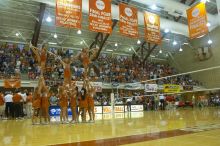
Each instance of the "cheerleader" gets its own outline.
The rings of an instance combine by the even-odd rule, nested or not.
[[[30,47],[34,53],[36,57],[37,62],[38,61],[41,71],[41,76],[43,76],[45,68],[47,57],[47,46],[45,43],[42,47],[42,49],[36,48],[38,47],[34,47],[30,42]]]
[[[78,114],[76,110],[77,110],[77,103],[78,91],[78,87],[74,86],[73,85],[74,88],[72,92],[71,90],[70,97],[70,105],[72,113],[72,121],[71,122],[73,123],[78,122]]]
[[[49,92],[47,87],[45,85],[42,89],[41,94],[41,113],[44,120],[44,123],[47,124],[50,122],[49,109],[49,101],[50,95],[48,94]]]
[[[68,117],[67,113],[68,114],[67,110],[68,106],[68,101],[67,92],[63,89],[65,88],[61,86],[59,89],[59,105],[61,110],[60,115],[60,122],[63,123],[68,123]]]
[[[95,118],[94,105],[94,98],[95,90],[91,85],[88,79],[85,79],[84,82],[84,86],[88,92],[87,95],[88,110],[90,120],[88,121],[93,122],[94,122]]]
[[[35,91],[34,92],[33,101],[32,99],[33,104],[32,102],[33,111],[32,120],[32,124],[39,124],[39,122],[37,122],[38,119],[41,119],[40,117],[41,102],[40,92],[39,87],[36,87]],[[41,120],[40,120],[40,124],[41,122]]]
[[[86,112],[88,108],[87,98],[86,95],[87,97],[86,90],[85,88],[82,88],[80,93],[79,104],[79,115],[81,115],[82,122],[86,122]]]

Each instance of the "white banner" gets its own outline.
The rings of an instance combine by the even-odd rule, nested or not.
[[[131,112],[136,112],[143,111],[144,110],[143,105],[131,105]]]
[[[114,106],[114,112],[117,113],[124,113],[124,106]]]
[[[90,82],[92,86],[96,89],[96,92],[102,92],[102,82]],[[83,84],[83,81],[76,81],[76,86],[80,88],[82,88]]]
[[[157,84],[145,84],[145,92],[157,92],[158,88]]]
[[[94,109],[95,114],[102,114],[102,106],[95,106]]]

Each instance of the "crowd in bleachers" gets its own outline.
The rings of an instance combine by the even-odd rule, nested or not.
[[[178,73],[175,69],[166,64],[150,62],[145,63],[144,68],[141,62],[132,60],[130,57],[124,56],[119,56],[113,57],[105,54],[101,54],[94,64],[99,70],[98,72],[92,68],[89,74],[91,80],[95,81],[108,82],[112,82],[129,83],[141,81],[145,80],[156,79],[162,77],[169,76]],[[40,73],[40,69],[37,63],[34,58],[34,55],[27,45],[5,43],[1,45],[0,52],[0,60],[3,64],[0,64],[0,73],[2,77],[13,76],[22,77],[28,74],[28,79],[32,80],[36,80]],[[52,85],[62,83],[63,74],[64,70],[60,62],[53,57],[48,55],[45,77],[48,84]],[[183,85],[202,85],[197,81],[193,80],[189,75],[185,75],[181,76],[162,79],[155,82],[162,85],[169,83]],[[80,62],[73,62],[71,68],[72,72],[72,78],[76,80],[81,80],[84,70]],[[50,48],[48,50],[59,56],[63,57],[70,57],[77,54],[79,52],[73,52],[73,50],[69,50],[57,49]]]

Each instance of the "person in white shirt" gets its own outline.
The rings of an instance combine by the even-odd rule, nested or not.
[[[159,96],[160,102],[161,110],[165,110],[165,96],[161,93]]]
[[[4,96],[5,106],[5,114],[6,118],[8,118],[12,117],[13,111],[13,100],[12,102],[13,94],[12,96],[11,92],[6,92],[6,95]]]
[[[20,112],[22,117],[24,117],[25,113],[27,116],[27,110],[26,112],[27,107],[25,106],[27,106],[26,102],[27,98],[27,90],[24,90],[22,94],[21,91],[19,94],[21,95],[22,99],[20,103],[21,109],[21,111]]]
[[[127,111],[130,112],[131,110],[131,106],[132,98],[128,98],[126,101],[127,105]]]

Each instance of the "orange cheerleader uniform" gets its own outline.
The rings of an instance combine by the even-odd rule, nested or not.
[[[82,97],[80,97],[79,102],[79,107],[82,108],[86,108],[87,110],[88,107],[87,96],[83,101]]]
[[[64,79],[71,79],[71,74],[70,65],[66,65],[64,71]]]
[[[71,97],[70,100],[70,106],[72,107],[76,107],[77,105],[76,98],[75,97]]]
[[[89,95],[87,99],[88,105],[88,107],[92,107],[93,109],[94,105],[94,99],[90,96]]]
[[[32,107],[35,109],[40,109],[41,107],[41,98],[38,96],[34,98],[32,102]]]
[[[42,101],[42,108],[46,108],[45,109],[49,107],[49,102],[48,97],[41,97]]]
[[[88,66],[90,64],[90,60],[89,57],[85,56],[83,59],[83,64],[84,66]]]
[[[59,103],[60,107],[68,107],[68,101],[67,96],[64,95],[60,97],[60,99]]]
[[[41,62],[46,62],[47,56],[45,51],[42,51],[41,54],[40,59],[41,57]]]

